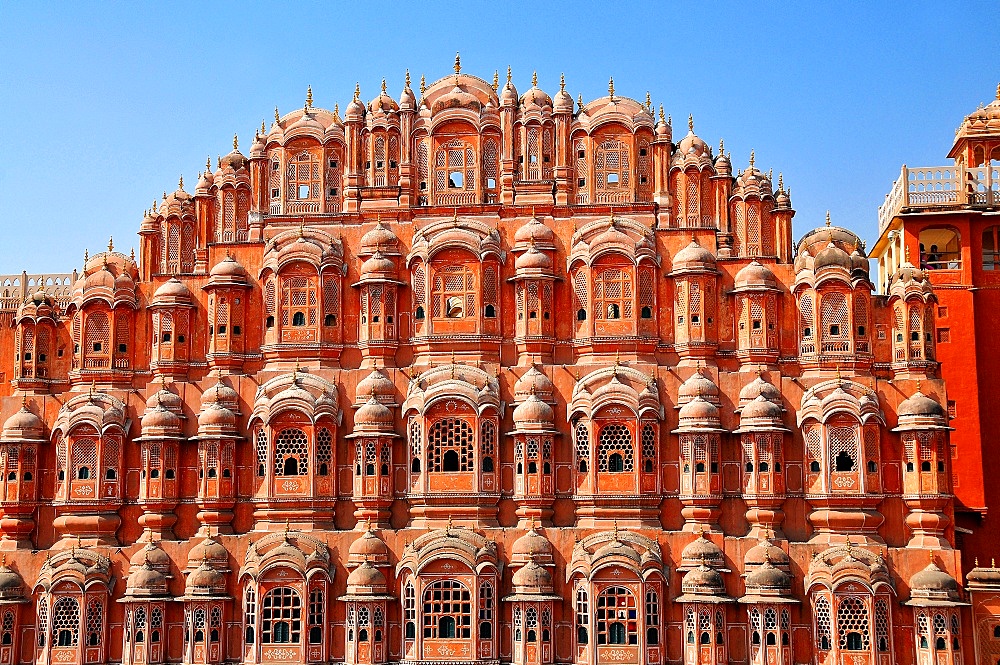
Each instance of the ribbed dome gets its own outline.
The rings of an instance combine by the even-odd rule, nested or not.
[[[155,305],[160,304],[172,304],[177,303],[192,304],[192,295],[189,289],[179,280],[174,276],[159,287],[155,292],[152,299],[151,304]]]
[[[993,567],[988,568],[976,566],[966,576],[967,581],[970,586],[989,586],[1000,587],[1000,569]]]
[[[358,383],[356,389],[356,400],[365,400],[373,394],[384,397],[393,395],[395,388],[393,383],[389,377],[376,369]]]
[[[210,403],[198,414],[198,421],[199,427],[235,427],[237,420],[236,415],[230,410],[220,404],[214,403]]]
[[[789,574],[773,565],[770,561],[766,561],[746,576],[745,583],[747,587],[753,587],[765,589],[784,590],[789,589],[791,585],[791,578]]]
[[[535,217],[532,217],[529,221],[520,227],[515,233],[514,240],[515,244],[529,243],[533,241],[540,244],[552,243],[554,240],[554,232],[547,226]]]
[[[0,565],[0,599],[8,600],[23,597],[25,592],[25,585],[21,576],[15,571],[5,564]]]
[[[127,588],[126,595],[150,595],[166,593],[167,580],[164,574],[154,568],[147,562],[130,574],[127,581]]]
[[[700,396],[696,396],[680,408],[678,415],[679,420],[682,425],[699,423],[712,424],[718,423],[720,415],[717,407]]]
[[[394,421],[394,417],[391,410],[377,400],[376,395],[371,395],[368,401],[356,411],[354,420],[356,426],[388,426],[390,429]]]
[[[947,413],[940,403],[918,391],[899,405],[897,412],[899,417],[935,417],[944,418]]]
[[[696,240],[692,239],[692,241],[675,255],[672,260],[672,267],[674,271],[687,270],[696,270],[700,269],[709,270],[714,270],[716,265],[716,258],[713,253],[699,244]]]
[[[540,534],[533,528],[513,542],[511,549],[511,559],[515,562],[525,562],[533,560],[540,562],[550,561],[553,553],[553,548],[551,542],[544,536]]]
[[[224,564],[228,563],[228,551],[221,543],[210,537],[206,537],[200,542],[194,545],[188,553],[188,562],[203,561],[219,564]]]
[[[177,415],[162,406],[158,405],[152,409],[145,412],[141,420],[141,426],[144,432],[153,429],[175,429],[180,427],[180,420]]]
[[[384,252],[394,251],[398,248],[399,240],[395,233],[390,229],[380,220],[378,220],[375,227],[364,234],[361,239],[359,254],[363,255],[373,253],[380,250]]]
[[[512,583],[516,592],[526,593],[551,592],[553,586],[551,573],[543,567],[533,562],[529,562],[514,573],[512,577]]]
[[[395,100],[387,93],[385,81],[383,80],[381,92],[378,96],[371,100],[368,106],[369,111],[386,113],[391,112],[395,112],[399,110],[399,106]]]
[[[389,279],[395,279],[396,275],[396,266],[394,262],[377,250],[371,257],[364,261],[361,267],[360,272],[361,277],[370,279],[374,278]]]
[[[781,397],[781,393],[775,386],[768,382],[759,374],[756,378],[742,388],[739,394],[739,402],[744,405],[754,400],[759,396],[762,396],[769,401],[776,403],[780,403]]]
[[[699,565],[686,573],[682,580],[682,590],[685,594],[690,593],[701,595],[725,595],[725,586],[721,573],[715,569],[705,565]]]
[[[681,553],[681,557],[685,565],[689,565],[704,562],[709,565],[721,567],[724,563],[724,556],[722,550],[702,533],[699,537],[684,547]]]
[[[514,388],[514,393],[515,399],[524,399],[532,393],[544,401],[551,401],[553,397],[555,388],[551,380],[543,373],[533,366],[516,381]]]
[[[790,563],[790,559],[785,551],[768,540],[764,539],[745,553],[744,562],[745,567],[760,565],[767,561],[780,565],[786,565]]]
[[[246,278],[247,273],[243,266],[231,256],[227,255],[224,259],[215,265],[210,272],[210,277]]]
[[[214,592],[224,592],[226,585],[226,579],[224,574],[212,567],[206,562],[202,562],[202,564],[188,575],[186,582],[186,591],[192,595],[205,595]]]
[[[601,547],[596,551],[593,557],[594,561],[609,557],[621,557],[633,560],[636,564],[640,563],[641,559],[640,555],[630,546],[616,539],[615,539]]]
[[[371,561],[377,563],[383,563],[388,561],[388,549],[385,543],[372,531],[368,530],[359,538],[352,543],[349,549],[349,561],[352,563],[360,563],[364,561]]]
[[[766,267],[756,260],[754,260],[735,274],[734,285],[736,289],[744,290],[761,289],[777,290],[777,284],[777,280],[772,272]]]
[[[849,271],[852,269],[852,262],[850,256],[843,250],[831,241],[827,246],[815,256],[814,263],[814,270],[818,271],[823,268],[832,267],[839,267]]]
[[[7,419],[4,423],[3,428],[2,439],[6,440],[15,439],[41,439],[43,434],[44,425],[41,419],[33,413],[27,409],[26,405],[22,404],[21,408]]]
[[[552,260],[549,256],[532,245],[527,251],[518,256],[515,262],[515,268],[519,271],[523,270],[527,271],[534,270],[546,271],[551,269],[553,264]]]
[[[706,142],[693,133],[693,129],[689,129],[688,134],[682,138],[678,145],[677,151],[683,156],[692,155],[696,156],[709,153],[709,147]]]
[[[529,394],[528,398],[516,407],[513,412],[513,420],[516,427],[521,428],[527,425],[538,424],[551,425],[554,419],[554,412],[551,406],[542,401],[534,394]]]
[[[347,579],[347,588],[355,593],[362,593],[367,590],[370,591],[383,591],[386,586],[386,580],[385,576],[379,569],[374,567],[369,561],[366,561],[350,573]]]
[[[931,591],[958,592],[959,588],[957,581],[950,574],[940,569],[933,561],[926,567],[912,576],[909,583],[911,590]]]
[[[705,399],[714,403],[718,401],[720,392],[717,385],[699,369],[681,384],[678,391],[678,402],[682,404],[686,403],[695,397],[700,396]]]
[[[235,147],[232,151],[223,157],[221,159],[221,167],[225,169],[230,167],[236,170],[247,168],[249,163],[247,158]]]
[[[741,419],[768,419],[780,421],[782,417],[782,410],[780,406],[768,400],[763,395],[759,395],[752,401],[742,408]]]
[[[171,562],[170,558],[164,550],[153,543],[149,542],[142,548],[136,551],[130,558],[130,567],[134,568],[141,566],[147,562],[155,568],[159,570],[168,570],[170,566]]]

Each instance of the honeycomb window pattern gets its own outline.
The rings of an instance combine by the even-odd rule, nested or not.
[[[628,427],[622,424],[612,423],[601,428],[599,436],[598,449],[598,470],[602,472],[634,472],[634,446],[631,432]],[[614,460],[611,459],[616,453],[618,457]],[[618,466],[618,458],[621,458],[620,466]]]
[[[837,610],[837,627],[839,648],[843,650],[866,651],[870,648],[870,635],[869,614],[864,602],[861,598],[849,596],[842,599]]]
[[[465,420],[458,418],[445,418],[435,422],[428,431],[428,443],[431,457],[430,464],[431,470],[435,472],[450,471],[468,472],[473,470],[474,448],[475,437],[473,429]]]
[[[295,428],[289,428],[280,432],[275,440],[274,459],[275,476],[303,476],[308,474],[308,437],[302,430]]]

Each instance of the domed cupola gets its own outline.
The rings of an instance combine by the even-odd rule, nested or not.
[[[552,109],[552,98],[538,87],[537,73],[533,73],[532,80],[532,87],[521,96],[520,100],[521,112],[526,113],[536,112],[537,113],[551,113]]]
[[[697,136],[693,130],[694,125],[693,116],[689,115],[688,124],[689,132],[679,141],[675,155],[675,162],[679,159],[682,161],[698,161],[704,159],[711,165],[711,150],[706,142]]]
[[[565,78],[562,74],[560,77],[560,88],[554,99],[553,107],[553,111],[558,114],[572,114],[574,109],[574,103],[571,95],[565,91]]]
[[[519,431],[554,431],[554,411],[551,407],[540,399],[532,392],[528,397],[515,408],[512,415],[515,429]]]
[[[233,141],[233,148],[231,152],[221,158],[220,167],[223,171],[230,169],[237,171],[248,168],[249,164],[248,159],[238,150],[238,136],[234,134]]]
[[[931,552],[929,564],[923,569],[912,575],[909,581],[910,597],[904,604],[909,606],[926,607],[943,607],[968,605],[969,603],[962,601],[959,585],[954,577],[937,566]]]
[[[918,384],[917,392],[899,404],[897,409],[898,425],[893,431],[899,432],[933,430],[949,430],[946,410],[938,401],[922,393]]]
[[[555,388],[553,382],[533,365],[515,382],[514,389],[514,396],[516,401],[526,400],[529,395],[534,394],[540,400],[551,403],[554,397]]]
[[[364,261],[360,270],[360,282],[371,281],[393,281],[397,279],[396,265],[392,260],[383,254],[380,250],[376,250],[374,254]]]
[[[15,603],[26,602],[26,587],[23,579],[20,574],[8,566],[4,557],[0,564],[0,604],[7,603]]]
[[[721,548],[711,540],[702,532],[698,537],[683,548],[681,552],[681,561],[677,571],[684,571],[695,568],[703,564],[715,568],[727,571],[724,554]]]
[[[385,255],[399,255],[399,240],[395,233],[379,218],[374,227],[362,236],[359,247],[359,256],[368,256],[380,252]]]
[[[344,118],[346,122],[358,122],[363,120],[365,113],[365,107],[360,98],[360,88],[359,84],[356,84],[354,95],[351,102],[348,105],[346,109]]]
[[[677,432],[683,431],[688,432],[697,430],[716,431],[721,430],[720,412],[716,406],[698,394],[679,409],[678,416],[679,424]]]
[[[519,98],[517,90],[512,81],[511,70],[508,66],[507,75],[507,80],[500,96],[500,103],[502,108],[515,107],[518,105]]]
[[[172,277],[163,284],[155,291],[150,306],[171,307],[189,307],[193,306],[193,299],[190,290],[179,280],[175,277]]]
[[[354,419],[355,433],[368,433],[391,432],[394,421],[393,411],[378,401],[376,394],[372,394],[367,402],[356,411]]]
[[[535,216],[533,214],[530,220],[517,229],[514,236],[514,243],[515,249],[527,249],[533,245],[539,249],[551,250],[555,248],[554,243],[555,233]]]
[[[375,395],[381,402],[390,404],[394,402],[395,390],[395,386],[390,378],[380,370],[374,369],[371,373],[359,382],[356,387],[355,398],[355,402],[358,406],[367,402],[370,396]]]
[[[752,150],[748,168],[741,173],[736,179],[733,190],[733,196],[745,198],[752,196],[763,199],[772,197],[772,184],[768,176],[755,167],[755,156]]]
[[[26,401],[22,401],[21,408],[7,419],[3,425],[2,434],[0,434],[0,442],[7,443],[38,443],[44,441],[44,424],[40,418],[28,409]]]
[[[125,594],[125,598],[155,597],[168,595],[167,576],[155,568],[148,560],[129,574]]]
[[[547,275],[551,273],[553,264],[552,259],[545,253],[532,244],[527,251],[520,254],[515,261],[515,268],[520,276],[529,276],[534,274],[541,275]]]
[[[717,406],[721,406],[720,397],[720,390],[713,380],[706,375],[700,367],[691,376],[682,383],[678,390],[678,397],[677,402],[678,408],[681,407],[697,397],[699,397]]]
[[[209,286],[247,286],[247,273],[244,267],[234,258],[227,252],[225,258],[214,266],[210,272]]]
[[[724,143],[720,138],[719,150],[719,154],[715,162],[715,168],[718,175],[721,176],[731,177],[732,173],[732,166],[730,158],[724,150]]]
[[[370,562],[365,561],[348,575],[347,582],[347,596],[367,597],[385,595],[387,584],[385,575]]]
[[[551,542],[537,531],[533,523],[528,531],[514,542],[511,548],[511,565],[525,565],[530,562],[545,566],[554,565],[553,548]]]
[[[747,265],[737,272],[734,278],[734,291],[738,292],[755,291],[779,291],[777,279],[769,269],[754,259]]]
[[[415,111],[417,102],[415,96],[411,88],[409,70],[406,71],[404,88],[400,96],[398,108],[402,111]]]
[[[361,536],[354,541],[349,548],[348,561],[348,566],[358,566],[365,562],[378,566],[389,565],[389,549],[375,531],[370,528],[363,532]]]
[[[682,594],[676,598],[674,602],[689,603],[714,602],[728,602],[732,600],[726,594],[726,587],[721,573],[717,570],[706,565],[702,564],[687,571],[682,580],[681,586]]]
[[[383,114],[394,113],[399,111],[399,105],[387,92],[386,82],[383,78],[380,94],[369,103],[368,108],[369,112]]]
[[[693,236],[691,242],[673,257],[671,276],[692,273],[713,273],[717,272],[715,255],[710,251],[699,244]]]
[[[995,564],[995,560],[987,567],[981,567],[977,558],[974,568],[966,575],[967,587],[970,591],[989,591],[994,592],[1000,590],[1000,569]]]

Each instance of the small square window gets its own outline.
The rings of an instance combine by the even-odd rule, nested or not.
[[[302,200],[304,199],[308,199],[310,195],[310,189],[309,185],[298,185],[298,199]]]
[[[123,343],[118,345],[118,349],[119,353],[126,353],[127,351],[127,344]]]
[[[102,348],[102,343],[100,342],[94,342],[93,345],[93,351],[96,352],[101,352]]]
[[[580,187],[584,187],[586,183],[585,179],[583,178],[579,178],[578,181],[578,186]]]
[[[585,157],[585,150],[581,149],[579,150],[578,151],[578,158],[580,159],[584,159]]]
[[[834,324],[829,327],[829,334],[832,336],[839,336],[840,334],[840,327],[838,324]]]
[[[647,155],[647,149],[645,148],[640,148],[639,153],[640,156],[644,156],[643,157]]]
[[[947,318],[948,316],[948,307],[946,306],[939,306],[938,309],[938,317],[941,318]]]
[[[752,329],[755,330],[760,330],[762,326],[762,324],[761,320],[756,320],[756,319],[752,321]]]
[[[487,178],[487,189],[495,189],[497,185],[496,183],[496,179],[494,178]]]
[[[937,328],[937,343],[946,343],[950,342],[950,328]]]
[[[279,163],[277,161],[273,161],[275,162],[272,162],[272,171],[278,171],[280,167]]]
[[[957,406],[956,401],[952,400],[948,400],[947,409],[948,407],[948,413],[949,419],[953,419],[957,417]]]
[[[330,160],[329,161],[329,167],[332,168],[338,168],[338,161],[333,159],[332,159]]]
[[[329,191],[329,196],[337,196],[338,194],[338,189],[336,188],[330,188]]]
[[[607,184],[611,185],[615,185],[619,183],[619,173],[607,173]]]

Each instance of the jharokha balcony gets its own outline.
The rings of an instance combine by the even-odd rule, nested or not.
[[[896,215],[917,210],[1000,207],[1000,163],[988,161],[983,165],[972,167],[957,165],[911,168],[903,164],[900,175],[878,210],[879,233],[886,229]]]

